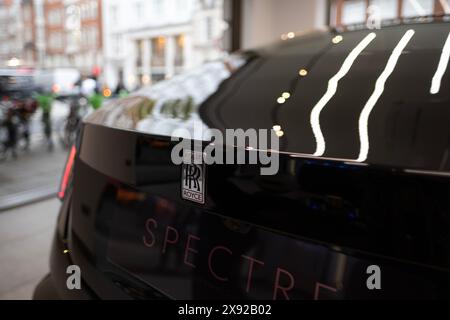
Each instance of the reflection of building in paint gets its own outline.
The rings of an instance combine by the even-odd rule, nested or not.
[[[105,45],[104,51],[105,61],[105,77],[110,87],[114,88],[121,79],[129,89],[163,80],[207,61],[219,58],[223,52],[221,47],[222,35],[226,28],[223,18],[223,0],[210,0],[206,1],[194,0],[139,0],[131,3],[121,0],[105,0],[104,13]]]
[[[279,41],[283,34],[283,39],[288,39],[296,33],[308,30],[321,28],[327,24],[327,0],[302,1],[298,0],[242,0],[242,16],[241,20],[242,24],[241,45],[243,49],[252,49],[272,43],[275,41]]]
[[[369,6],[376,6],[380,8],[380,19],[386,20],[400,19],[430,15],[441,15],[445,13],[450,13],[450,0],[369,0],[332,0],[330,11],[330,24],[333,26],[342,26],[354,24],[366,23],[370,18],[368,12]]]
[[[397,65],[399,59],[404,50],[416,32],[411,29],[406,32],[393,51],[388,61],[385,69],[377,80],[375,90],[367,102],[361,113],[359,122],[360,148],[360,153],[357,162],[364,162],[367,160],[370,148],[370,145],[368,129],[370,116],[378,101],[384,92],[386,82],[394,71]]]

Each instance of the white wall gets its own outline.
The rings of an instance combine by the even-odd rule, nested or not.
[[[242,39],[242,48],[246,49],[258,47],[279,40],[281,35],[290,32],[300,32],[310,29],[322,27],[326,24],[327,0],[243,0]]]

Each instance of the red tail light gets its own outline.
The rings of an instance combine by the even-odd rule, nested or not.
[[[76,154],[76,147],[72,146],[65,168],[64,173],[58,194],[58,198],[62,200],[65,196],[73,166]]]

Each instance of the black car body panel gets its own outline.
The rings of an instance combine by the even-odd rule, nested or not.
[[[327,90],[328,80],[336,74],[348,54],[371,30],[342,33],[342,45],[332,42],[336,35],[329,31],[316,33],[263,50],[240,57],[230,63],[212,64],[211,73],[196,74],[190,84],[181,77],[107,106],[89,118],[84,125],[77,153],[69,195],[64,200],[65,214],[69,216],[66,232],[60,232],[56,238],[70,253],[71,262],[81,267],[84,284],[96,299],[387,299],[450,298],[450,181],[448,152],[449,140],[449,76],[443,77],[440,94],[430,95],[430,86],[450,25],[445,22],[397,26],[375,31],[378,37],[357,60],[322,113],[322,128],[328,149],[322,158],[313,156],[316,143],[309,122],[311,110]],[[171,152],[176,143],[169,134],[179,126],[192,131],[196,125],[223,130],[233,128],[269,129],[280,124],[285,134],[280,141],[280,171],[275,176],[260,176],[260,165],[206,165],[206,190],[205,205],[182,200],[180,188],[182,169],[171,161]],[[359,149],[358,117],[393,49],[409,29],[415,29],[415,35],[401,56],[369,121],[370,152],[367,161],[356,161]],[[382,270],[382,290],[369,290],[367,284],[373,264]],[[290,92],[291,98],[281,105],[276,101],[282,92]],[[308,76],[298,77],[301,67],[308,71]],[[54,286],[66,286],[59,281]]]
[[[371,113],[368,125],[370,150],[366,164],[412,169],[448,172],[450,166],[448,152],[450,130],[448,125],[450,93],[448,71],[441,80],[441,89],[438,94],[430,94],[430,89],[450,30],[449,23],[424,23],[387,27],[381,30],[361,30],[343,33],[341,43],[333,44],[336,34],[329,31],[317,32],[231,59],[231,63],[214,62],[199,70],[141,90],[130,99],[111,105],[88,119],[89,123],[159,135],[171,135],[174,129],[180,127],[191,131],[195,125],[222,130],[229,129],[269,129],[279,124],[284,132],[279,151],[309,157],[313,156],[316,148],[316,138],[311,127],[311,112],[320,99],[327,93],[330,80],[337,74],[352,50],[371,32],[377,36],[353,62],[349,71],[339,82],[336,92],[322,111],[320,121],[327,149],[322,157],[348,161],[356,160],[361,147],[358,122],[365,105],[375,90],[377,80],[386,68],[393,51],[408,31],[412,29],[415,33],[402,52],[385,84],[380,98]],[[281,105],[276,101],[284,91],[290,93],[291,98]],[[194,100],[194,107],[180,103],[190,99]],[[300,68],[309,72],[306,77],[299,76]]]

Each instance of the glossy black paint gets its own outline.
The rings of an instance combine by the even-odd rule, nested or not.
[[[74,262],[87,269],[97,270],[94,278],[86,280],[96,292],[99,277],[117,284],[134,298],[165,297],[179,299],[243,298],[256,299],[288,298],[294,299],[335,298],[448,298],[449,279],[449,184],[447,178],[431,176],[418,176],[399,171],[373,167],[365,167],[282,156],[280,173],[273,177],[261,177],[257,166],[208,166],[207,200],[204,206],[180,200],[180,167],[170,164],[170,154],[173,144],[163,137],[148,137],[132,132],[122,132],[109,144],[110,138],[117,134],[117,130],[88,124],[84,129],[83,146],[76,167],[71,226]],[[373,264],[379,265],[383,272],[383,290],[379,292],[366,290],[366,268]],[[94,145],[101,145],[104,159],[112,159],[108,165],[100,165]],[[288,288],[292,282],[296,284],[286,295],[280,290],[274,291],[277,284]],[[252,267],[251,284],[247,291],[250,267]],[[79,262],[75,256],[84,256]]]
[[[377,32],[377,40],[360,56],[323,113],[322,125],[329,149],[324,158],[311,157],[315,145],[309,121],[310,110],[326,90],[328,81],[337,71],[348,53],[369,31],[344,32],[342,45],[332,45],[333,32],[313,34],[250,54],[245,65],[235,69],[215,66],[223,75],[217,91],[206,90],[201,103],[192,105],[197,100],[179,96],[179,90],[170,89],[177,99],[168,104],[154,92],[144,90],[133,97],[116,103],[93,115],[84,126],[74,172],[71,192],[65,203],[70,216],[67,236],[62,237],[70,251],[71,262],[82,267],[84,281],[95,297],[106,299],[363,299],[450,298],[450,179],[447,154],[449,133],[448,75],[444,77],[440,95],[430,95],[429,88],[449,26],[446,22],[392,27]],[[279,174],[264,178],[256,165],[207,165],[206,204],[200,205],[182,200],[180,195],[181,167],[171,163],[170,155],[175,143],[170,141],[167,128],[200,123],[211,128],[270,128],[276,123],[286,131],[282,141]],[[416,36],[402,55],[370,120],[371,149],[367,163],[354,162],[358,152],[358,116],[389,56],[402,34],[412,28],[416,29]],[[382,273],[382,290],[372,291],[366,287],[367,268],[372,265],[380,265]],[[283,91],[291,91],[292,97],[280,107],[275,101]],[[308,68],[308,77],[298,77],[299,68]]]
[[[372,31],[377,36],[357,58],[347,74],[339,83],[336,93],[323,110],[320,117],[321,128],[326,142],[326,151],[323,157],[351,161],[357,160],[361,146],[358,125],[363,108],[374,91],[376,82],[385,68],[394,49],[408,30],[415,30],[414,35],[400,56],[379,100],[371,113],[368,124],[370,148],[366,163],[383,166],[443,172],[450,170],[449,156],[450,80],[448,69],[442,80],[440,93],[434,95],[430,93],[431,84],[439,63],[443,48],[450,31],[450,24],[446,22],[435,22],[386,27],[381,30],[362,30],[342,33],[343,41],[334,45],[335,33],[328,31],[316,32],[243,55],[247,62],[231,68],[227,62],[215,66],[214,74],[233,72],[217,78],[198,77],[199,81],[192,81],[196,73],[191,76],[176,78],[167,82],[164,88],[146,88],[136,94],[137,101],[116,104],[87,120],[91,123],[154,134],[170,135],[176,127],[186,127],[191,130],[190,122],[210,128],[224,129],[270,129],[275,125],[280,125],[285,134],[281,139],[280,151],[303,156],[312,157],[316,149],[316,142],[310,122],[312,109],[326,93],[330,79],[337,74],[350,52]],[[165,106],[171,96],[186,100],[198,91],[208,92],[207,97],[196,98],[191,118],[187,120],[184,112],[173,112],[168,115]],[[131,112],[132,107],[138,108],[143,100],[152,105],[152,110],[143,121]],[[289,92],[291,96],[283,105],[278,104],[277,99],[285,92]],[[304,68],[309,72],[306,77],[299,76],[299,70]],[[216,91],[211,91],[217,83],[221,87]],[[152,121],[161,125],[146,125]]]

